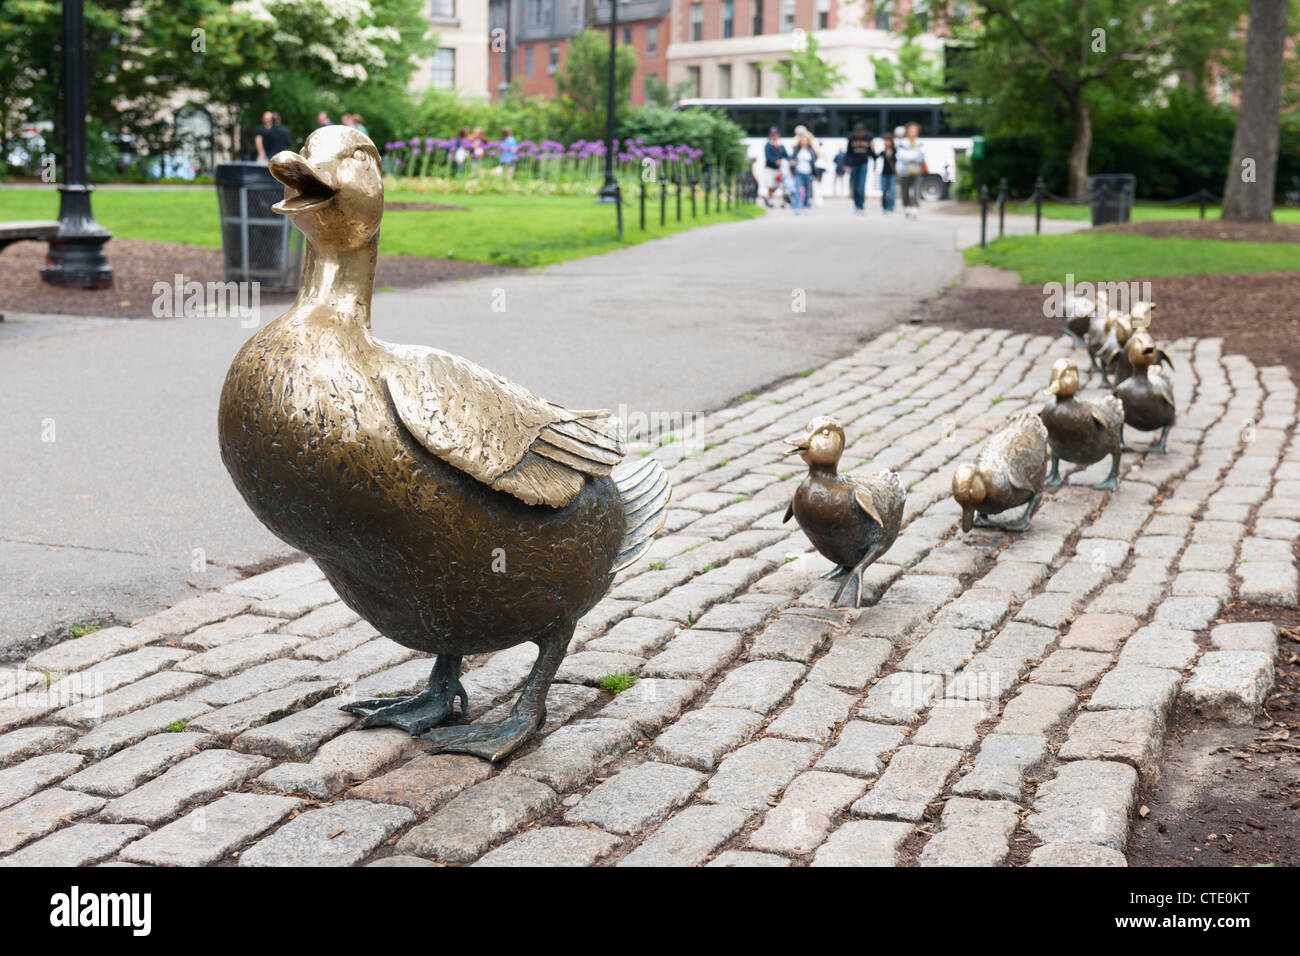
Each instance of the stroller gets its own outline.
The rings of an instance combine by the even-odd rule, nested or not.
[[[781,159],[777,180],[777,194],[775,198],[776,208],[794,208],[793,200],[794,190],[798,187],[788,160]]]

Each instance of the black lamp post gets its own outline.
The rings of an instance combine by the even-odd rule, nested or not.
[[[614,156],[616,88],[616,50],[618,21],[617,6],[618,0],[610,0],[610,31],[606,135],[605,181],[599,193],[598,203],[620,202],[620,188],[614,174]]]
[[[64,180],[60,185],[59,233],[50,243],[45,266],[41,270],[42,279],[49,284],[68,288],[99,289],[112,287],[113,271],[106,258],[103,247],[112,234],[94,219],[91,209],[90,194],[93,188],[87,182],[86,114],[85,33],[83,0],[63,0],[64,108],[65,130]]]

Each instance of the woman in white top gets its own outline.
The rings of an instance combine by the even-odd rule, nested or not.
[[[904,136],[897,143],[896,159],[899,182],[901,187],[905,216],[909,218],[917,218],[919,214],[919,189],[922,175],[928,172],[924,151],[919,141],[920,125],[915,122],[909,122],[906,126]]]
[[[794,211],[796,215],[808,207],[813,196],[815,170],[819,154],[810,135],[805,132],[800,134],[796,139],[792,153],[791,162],[795,180],[794,194],[792,200]]]

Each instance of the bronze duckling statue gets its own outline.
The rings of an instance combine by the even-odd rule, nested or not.
[[[973,464],[965,463],[958,467],[953,476],[952,493],[962,510],[961,528],[967,533],[975,526],[1017,531],[1028,529],[1030,519],[1042,496],[1049,455],[1048,435],[1045,425],[1037,413],[1026,411],[1013,416],[986,439]],[[1011,524],[999,526],[989,521],[987,516],[1005,511],[1026,504],[1024,513]]]
[[[1129,377],[1133,372],[1126,356],[1125,346],[1132,333],[1131,315],[1123,313],[1116,313],[1108,320],[1106,337],[1099,349],[1096,356],[1102,374],[1101,387],[1111,388]]]
[[[1058,487],[1062,482],[1059,472],[1060,459],[1089,466],[1111,455],[1111,470],[1106,478],[1091,487],[1098,490],[1114,490],[1117,486],[1120,463],[1124,414],[1120,401],[1113,394],[1090,399],[1077,397],[1079,382],[1078,368],[1072,359],[1062,357],[1053,364],[1051,382],[1044,393],[1055,397],[1038,412],[1047,430],[1051,459],[1050,472],[1045,481],[1046,487]]]
[[[1106,340],[1112,315],[1106,290],[1098,288],[1094,302],[1094,307],[1089,316],[1087,328],[1083,335],[1083,345],[1089,356],[1091,369],[1098,370],[1097,354]]]
[[[1127,357],[1134,370],[1133,375],[1115,387],[1115,395],[1122,402],[1125,424],[1142,431],[1161,430],[1160,438],[1149,450],[1165,453],[1168,434],[1175,420],[1175,400],[1171,380],[1161,371],[1160,364],[1166,365],[1172,370],[1173,362],[1164,351],[1158,348],[1150,334],[1145,329],[1135,333],[1126,345]]]
[[[1064,333],[1080,348],[1086,348],[1084,337],[1090,327],[1093,316],[1096,310],[1096,303],[1092,300],[1082,296],[1070,295],[1065,298],[1062,321]]]
[[[366,718],[361,726],[394,725],[432,741],[431,752],[455,751],[498,761],[525,741],[545,720],[545,697],[580,617],[606,593],[615,572],[640,557],[663,522],[670,491],[667,475],[651,457],[625,463],[621,426],[607,411],[574,411],[545,400],[467,360],[435,349],[384,343],[370,332],[372,294],[383,201],[379,154],[369,137],[344,125],[313,131],[300,155],[287,150],[271,158],[270,171],[287,189],[274,210],[286,214],[307,237],[302,286],[291,309],[250,337],[234,358],[221,393],[218,424],[222,458],[245,502],[274,534],[313,557],[342,600],[393,641],[436,656],[426,690],[412,697],[357,701],[343,708]],[[539,645],[538,657],[509,716],[499,722],[436,727],[467,701],[459,676],[463,656],[505,649],[526,642]]]
[[[809,467],[808,475],[797,489],[783,519],[783,524],[793,517],[819,553],[838,565],[826,577],[845,578],[830,603],[835,607],[845,595],[854,607],[861,607],[863,572],[893,545],[900,531],[906,494],[898,474],[885,469],[872,476],[839,475],[838,466],[845,443],[844,429],[834,418],[818,417],[809,422],[803,437],[788,441]]]

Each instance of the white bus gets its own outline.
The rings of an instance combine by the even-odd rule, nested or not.
[[[778,128],[787,147],[792,146],[795,127],[805,125],[818,143],[828,172],[819,187],[829,193],[833,174],[833,157],[846,146],[848,136],[859,121],[874,136],[876,149],[881,147],[881,136],[911,122],[919,122],[929,173],[921,183],[921,198],[928,202],[948,198],[955,181],[957,156],[970,152],[972,129],[950,126],[943,114],[946,98],[820,98],[816,99],[753,97],[749,98],[687,98],[676,103],[676,109],[706,109],[723,111],[747,133],[745,141],[756,178],[763,183],[763,148],[772,127]],[[868,195],[880,196],[879,163],[875,163],[868,179]]]

